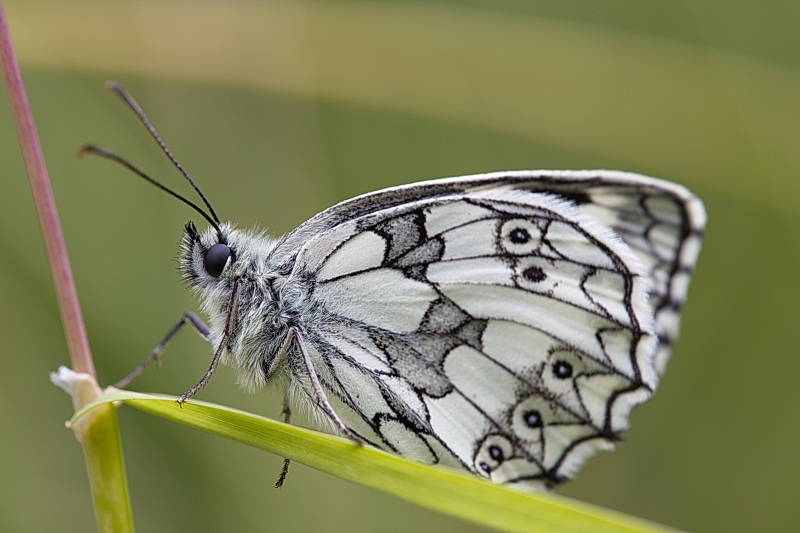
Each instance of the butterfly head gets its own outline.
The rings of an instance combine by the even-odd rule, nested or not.
[[[230,223],[223,223],[215,227],[210,227],[204,232],[199,232],[193,222],[186,224],[179,252],[180,271],[183,277],[192,288],[203,289],[230,285],[237,278],[249,279],[262,270],[271,247],[272,241],[259,232],[243,231],[236,228]]]
[[[215,284],[215,282],[229,277],[235,267],[237,260],[237,252],[231,238],[234,231],[230,224],[219,225],[219,231],[212,230],[201,235],[192,221],[186,224],[180,248],[180,270],[185,280],[193,287],[208,284]]]
[[[229,224],[221,224],[202,233],[198,231],[193,222],[188,222],[185,227],[183,236],[179,248],[179,270],[186,283],[198,296],[203,310],[209,315],[213,341],[214,345],[221,341],[230,300],[236,279],[243,276],[240,270],[242,263],[238,249],[235,229]]]

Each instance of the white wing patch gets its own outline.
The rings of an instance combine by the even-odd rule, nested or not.
[[[678,333],[678,318],[699,249],[705,216],[701,203],[684,188],[642,176],[604,171],[502,173],[424,183],[367,195],[330,208],[278,242],[271,257],[276,269],[290,267],[292,277],[307,281],[306,312],[298,327],[310,348],[313,364],[334,409],[349,428],[373,445],[423,461],[458,466],[495,481],[525,488],[549,487],[570,478],[587,458],[599,450],[611,448],[628,425],[629,410],[652,395]],[[300,364],[291,367],[308,398],[315,399]]]
[[[447,231],[444,241],[444,251],[441,257],[442,260],[450,260],[483,256],[493,256],[496,252],[496,232],[497,221],[492,219],[474,221],[464,226],[458,226]]]
[[[461,345],[452,350],[445,360],[444,371],[456,389],[464,392],[466,399],[493,419],[501,417],[509,406],[516,403],[516,391],[520,384],[518,377],[505,368],[488,358],[481,352],[466,345]]]
[[[375,233],[367,231],[358,234],[347,241],[328,257],[318,274],[318,281],[325,281],[352,273],[379,267],[384,259],[385,241]]]
[[[389,269],[376,269],[320,283],[314,294],[317,301],[329,308],[342,317],[380,328],[402,333],[412,332],[418,328],[431,303],[438,297],[430,285],[405,277],[400,271]]]
[[[425,217],[424,222],[427,235],[435,235],[443,233],[448,230],[480,220],[490,218],[492,214],[492,210],[466,202],[461,201],[435,205],[428,208],[425,213]]]

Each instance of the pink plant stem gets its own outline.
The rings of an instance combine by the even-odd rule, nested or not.
[[[42,152],[16,57],[3,7],[0,2],[0,65],[21,147],[23,157],[42,230],[69,350],[74,370],[91,375],[96,379],[96,374],[65,244]]]

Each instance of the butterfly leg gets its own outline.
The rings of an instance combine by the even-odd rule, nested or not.
[[[154,348],[149,356],[136,367],[123,379],[112,385],[113,387],[121,389],[125,388],[133,381],[143,373],[145,369],[155,362],[160,363],[160,359],[163,352],[171,340],[185,324],[191,325],[198,335],[206,341],[210,343],[210,330],[202,320],[195,314],[191,312],[186,312],[181,318],[168,332],[159,344]]]
[[[343,435],[358,444],[363,444],[363,440],[350,430],[339,417],[333,409],[329,402],[320,382],[309,355],[302,337],[296,328],[291,328],[289,334],[295,338],[302,354],[304,362],[317,398],[318,404],[333,422]]]
[[[289,393],[287,389],[284,399],[282,414],[284,418],[284,422],[288,424],[291,422],[291,407]],[[290,459],[284,459],[284,463],[278,479],[275,484],[275,489],[282,487],[286,479],[291,461]]]

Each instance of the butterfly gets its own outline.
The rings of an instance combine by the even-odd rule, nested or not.
[[[241,384],[255,391],[279,375],[297,396],[359,440],[417,460],[463,468],[494,481],[531,487],[549,486],[568,479],[597,450],[610,448],[627,426],[629,409],[652,395],[678,333],[678,318],[700,245],[705,213],[699,200],[680,186],[633,174],[607,171],[537,171],[498,173],[425,182],[367,194],[329,208],[277,241],[224,224],[200,234],[191,223],[186,227],[180,254],[180,269],[211,318],[210,343],[225,346],[220,359],[236,369]],[[210,257],[217,247],[223,251],[217,266]]]
[[[255,392],[270,383],[282,384],[292,399],[316,414],[320,425],[351,438],[416,460],[464,469],[493,481],[527,489],[548,488],[571,478],[591,454],[613,447],[627,427],[630,409],[653,395],[678,335],[680,314],[700,248],[706,218],[702,202],[683,186],[632,173],[602,170],[579,171],[512,171],[427,181],[361,195],[327,209],[278,239],[220,221],[200,191],[209,213],[189,202],[211,225],[200,233],[192,222],[186,225],[179,252],[180,271],[210,319],[209,326],[188,312],[159,347],[163,347],[184,322],[192,325],[216,350],[207,375],[178,400],[184,401],[207,381],[219,360],[235,368],[239,384]],[[169,154],[139,108],[140,117]]]

